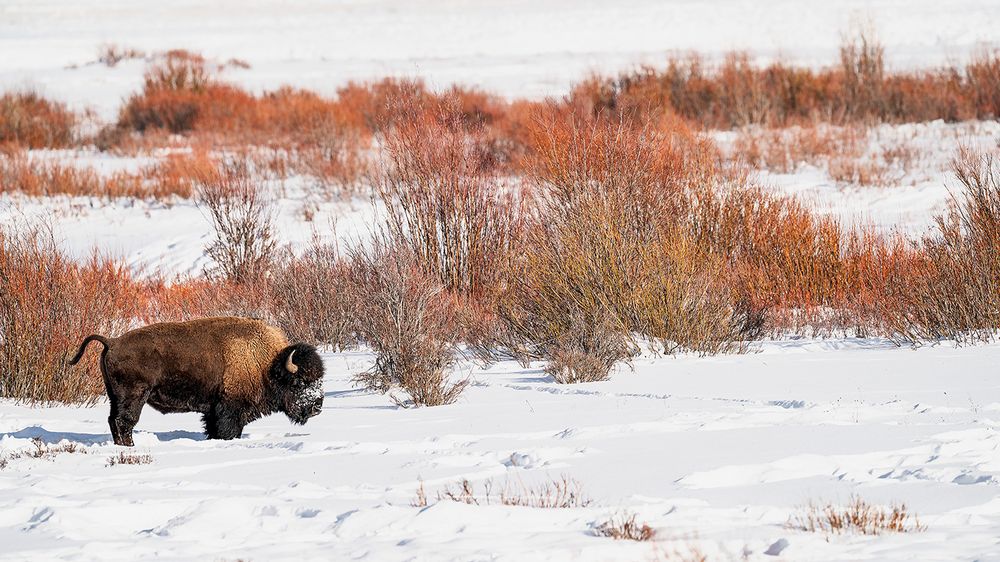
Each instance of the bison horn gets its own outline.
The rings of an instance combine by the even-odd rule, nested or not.
[[[298,366],[294,364],[293,360],[293,356],[296,350],[292,350],[289,355],[286,361],[285,367],[289,372],[293,374],[298,371]]]

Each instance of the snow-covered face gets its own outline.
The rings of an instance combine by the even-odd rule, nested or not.
[[[286,348],[276,356],[272,364],[270,377],[273,384],[273,408],[285,413],[293,423],[303,424],[310,418],[321,413],[324,396],[323,387],[324,367],[323,362],[314,347],[300,342]]]
[[[292,422],[298,424],[304,424],[310,418],[319,414],[322,410],[324,395],[321,379],[308,382],[302,378],[294,378],[285,390],[283,404],[285,413]]]

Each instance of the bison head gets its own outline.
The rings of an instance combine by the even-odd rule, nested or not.
[[[310,418],[320,413],[324,395],[322,385],[324,367],[321,358],[313,346],[302,343],[297,343],[282,350],[273,361],[270,372],[272,393],[272,402],[277,410],[285,413],[292,422],[302,425]]]

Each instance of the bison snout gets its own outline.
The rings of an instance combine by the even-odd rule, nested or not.
[[[307,420],[321,413],[322,411],[323,400],[321,399],[316,401],[312,401],[305,404],[301,404],[293,409],[286,410],[290,419],[297,424],[305,424]]]
[[[321,399],[318,401],[313,403],[309,409],[305,417],[310,418],[315,416],[322,412],[323,403]]]

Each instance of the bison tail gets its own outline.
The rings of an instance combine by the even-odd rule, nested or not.
[[[76,365],[82,357],[88,345],[92,341],[98,341],[105,347],[105,351],[109,347],[109,343],[107,339],[100,335],[94,334],[86,337],[81,344],[77,353],[69,362],[69,365]]]

